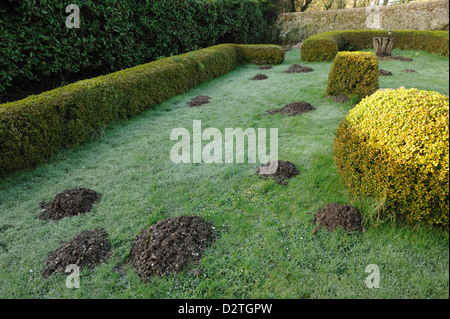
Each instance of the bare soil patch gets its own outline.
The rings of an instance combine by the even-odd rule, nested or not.
[[[86,267],[90,268],[97,264],[104,263],[110,256],[111,245],[109,241],[107,232],[104,229],[100,228],[99,229],[81,232],[57,250],[50,252],[46,261],[47,266],[43,272],[43,277],[45,278],[55,273],[64,273],[67,266],[74,264],[78,266],[80,270]]]
[[[400,56],[392,56],[393,61],[394,60],[397,60],[407,62],[412,62],[413,60],[412,58]]]
[[[190,263],[201,259],[203,250],[206,246],[214,241],[213,229],[210,223],[205,223],[201,217],[195,216],[182,216],[174,218],[162,220],[146,229],[142,230],[141,234],[135,238],[128,261],[135,268],[138,275],[144,282],[148,282],[153,277],[158,276],[162,276],[183,271]]]
[[[52,201],[48,203],[41,203],[40,207],[45,210],[39,215],[39,219],[50,221],[59,220],[66,217],[79,216],[89,212],[93,209],[93,204],[99,201],[101,195],[94,191],[86,188],[77,188],[75,189],[67,189],[56,195]]]
[[[406,62],[412,62],[413,60],[412,58],[400,56],[388,56],[382,57],[378,56],[377,58],[380,60],[387,61],[394,61],[394,60]]]
[[[258,168],[257,172],[263,179],[271,178],[277,183],[283,185],[288,185],[288,179],[294,178],[299,175],[299,171],[292,162],[278,160],[276,163],[270,163],[262,166]],[[277,164],[276,172],[272,174],[266,174],[264,170],[275,164]]]
[[[194,98],[193,98],[189,104],[192,107],[197,107],[205,104],[210,103],[210,99],[212,99],[208,96],[198,96]]]
[[[309,112],[314,111],[315,109],[312,105],[306,102],[302,101],[300,102],[294,102],[286,105],[282,108],[277,109],[268,111],[267,114],[269,115],[282,114],[286,114],[290,116],[296,116]]]
[[[316,225],[329,231],[333,231],[338,228],[342,229],[346,231],[363,231],[362,223],[362,216],[360,212],[354,207],[349,205],[343,205],[336,203],[332,203],[326,205],[319,211],[315,213],[314,221]]]
[[[290,69],[287,70],[282,72],[290,74],[293,73],[309,73],[314,71],[312,68],[304,66],[297,64],[295,64],[288,68]]]
[[[379,72],[380,75],[383,76],[391,76],[393,75],[391,71],[383,70],[385,69],[380,69]]]
[[[260,80],[264,80],[268,79],[268,76],[267,76],[263,74],[258,74],[252,78],[251,79],[251,80],[256,81]]]

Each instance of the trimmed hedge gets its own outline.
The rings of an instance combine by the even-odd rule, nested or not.
[[[25,99],[0,105],[0,176],[19,170],[33,167],[43,163],[52,155],[63,149],[83,143],[91,133],[117,119],[124,119],[140,113],[175,95],[180,94],[202,83],[225,74],[235,69],[238,60],[246,60],[252,57],[252,61],[258,62],[249,51],[251,48],[245,46],[243,51],[240,45],[225,44],[171,57],[99,77],[78,82],[34,96],[30,96]],[[267,50],[261,57],[280,63],[278,46],[257,46],[258,53]],[[239,56],[239,52],[245,52],[245,56]]]
[[[348,30],[346,31],[333,31],[321,33],[313,36],[304,41],[301,51],[301,59],[305,61],[332,61],[335,57],[338,51],[352,51],[373,48],[373,38],[387,36],[387,31],[357,30]],[[445,31],[392,31],[392,37],[396,39],[396,43],[394,47],[404,50],[421,50],[445,56],[449,56],[449,32]]]
[[[401,89],[390,89],[379,91],[362,101],[349,113],[338,129],[334,145],[334,159],[338,169],[352,193],[373,196],[380,200],[385,199],[386,207],[385,213],[389,215],[405,216],[409,221],[441,225],[448,229],[449,195],[449,98],[436,92]]]
[[[368,52],[344,52],[346,51],[338,53],[332,65],[329,75],[327,87],[327,95],[335,95],[358,96],[360,99],[372,94],[379,88],[379,73],[378,60],[375,54]]]
[[[274,46],[260,45],[240,45],[236,47],[238,58],[238,64],[247,63],[263,65],[264,64],[278,64],[282,63],[285,59],[285,51],[282,47],[273,45]]]

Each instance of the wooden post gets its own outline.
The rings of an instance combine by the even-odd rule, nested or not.
[[[373,37],[373,42],[375,54],[380,57],[384,57],[391,56],[392,50],[396,42],[397,41],[393,38],[389,37],[375,37],[374,39]]]

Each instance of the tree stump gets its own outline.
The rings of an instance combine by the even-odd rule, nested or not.
[[[389,37],[375,37],[374,39],[373,37],[373,42],[374,46],[375,54],[380,57],[384,57],[391,56],[392,50],[396,42],[396,39]]]

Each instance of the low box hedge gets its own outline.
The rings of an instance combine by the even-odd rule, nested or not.
[[[239,61],[250,61],[254,63],[280,63],[284,61],[284,52],[281,60],[280,47],[272,45],[253,46],[229,44],[224,44],[156,61],[110,74],[78,82],[21,100],[0,105],[0,176],[16,171],[33,167],[43,163],[59,151],[83,143],[95,131],[113,121],[130,117],[149,109],[175,95],[181,94],[189,89],[234,70]]]
[[[236,48],[238,59],[238,64],[248,63],[261,65],[266,64],[278,64],[282,63],[285,59],[285,53],[284,49],[280,46],[272,45],[271,46],[265,45],[237,45]]]
[[[368,52],[350,52],[342,51],[337,54],[330,71],[327,86],[327,94],[331,96],[337,95],[356,96],[360,99],[372,94],[379,89],[379,71],[378,60],[375,54]]]
[[[352,51],[373,48],[373,37],[379,37],[388,36],[388,31],[356,30],[349,30],[345,31],[333,31],[321,33],[313,36],[305,40],[301,50],[301,59],[305,61],[332,61],[336,55],[338,51]],[[449,56],[449,31],[393,31],[391,36],[397,40],[394,48],[405,50],[425,51],[445,56]]]

